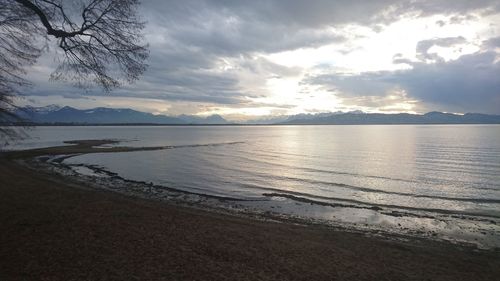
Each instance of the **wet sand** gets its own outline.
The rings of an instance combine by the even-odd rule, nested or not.
[[[500,276],[500,251],[484,251],[445,242],[415,239],[403,241],[344,231],[323,226],[273,222],[185,207],[173,204],[135,198],[101,190],[96,190],[68,178],[41,170],[35,170],[18,163],[16,159],[47,155],[97,152],[93,146],[107,143],[94,141],[79,143],[70,147],[50,148],[3,154],[0,158],[0,280],[251,280],[497,280]],[[99,152],[129,151],[123,148],[98,148]]]

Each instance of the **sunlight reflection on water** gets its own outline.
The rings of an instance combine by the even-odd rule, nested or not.
[[[98,165],[129,179],[148,182],[188,191],[237,198],[262,198],[266,200],[252,207],[275,211],[297,215],[329,219],[361,224],[392,225],[452,233],[470,222],[438,220],[420,217],[386,215],[392,210],[441,216],[463,215],[483,217],[500,222],[500,125],[398,125],[394,126],[282,126],[134,127],[38,127],[31,133],[36,139],[19,144],[17,148],[60,145],[63,140],[112,138],[133,141],[117,144],[128,146],[179,146],[195,144],[222,144],[217,146],[181,147],[167,150],[104,154],[91,154],[70,158],[65,162]],[[491,229],[499,233],[498,226],[483,226]],[[370,209],[375,206],[383,209],[386,213]],[[271,192],[274,199],[287,198],[283,200],[267,200]],[[344,205],[348,208],[332,208],[336,204]],[[304,204],[303,200],[319,204]]]

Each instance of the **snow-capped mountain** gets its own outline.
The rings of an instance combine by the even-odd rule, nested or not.
[[[154,124],[177,125],[200,124],[212,125],[219,124],[231,124],[218,114],[205,117],[190,115],[171,116],[157,115],[125,108],[109,108],[101,107],[82,110],[67,106],[63,107],[55,105],[40,107],[33,107],[29,106],[17,109],[14,113],[28,122],[47,124]],[[500,124],[500,115],[491,115],[474,113],[456,114],[437,112],[431,112],[424,114],[416,114],[400,113],[396,114],[366,113],[361,111],[343,112],[338,111],[324,113],[275,116],[247,121],[243,124],[288,124],[292,125],[327,124],[448,124]]]
[[[25,120],[36,123],[63,123],[86,124],[170,124],[174,125],[187,124],[224,124],[229,123],[219,115],[207,116],[206,118],[193,116],[176,117],[161,115],[155,115],[150,113],[142,112],[126,108],[109,108],[101,107],[90,109],[84,109],[82,110],[67,106],[63,107],[55,105],[41,107],[33,107],[29,106],[16,110],[16,114]]]

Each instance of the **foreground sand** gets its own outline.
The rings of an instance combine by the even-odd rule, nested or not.
[[[439,242],[418,240],[405,242],[399,242],[321,227],[268,222],[209,212],[158,202],[143,200],[77,186],[68,179],[41,171],[34,171],[3,156],[0,160],[0,280],[255,280],[500,280],[500,252],[480,251]]]

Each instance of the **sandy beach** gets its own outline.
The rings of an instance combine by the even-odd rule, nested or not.
[[[324,226],[267,221],[191,208],[132,197],[90,188],[69,178],[42,170],[35,170],[18,162],[19,158],[30,158],[35,156],[93,152],[92,146],[102,142],[90,142],[68,147],[51,148],[4,154],[0,158],[0,280],[497,280],[500,275],[500,252],[486,251],[451,243],[419,239],[399,240],[339,230]],[[108,148],[108,152],[127,151],[123,148]]]

